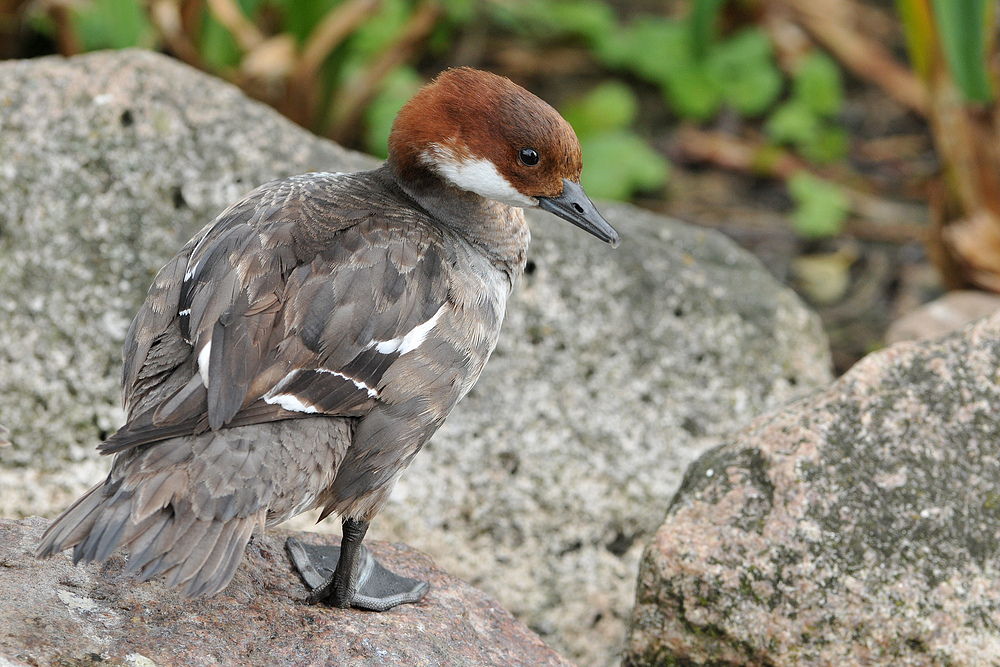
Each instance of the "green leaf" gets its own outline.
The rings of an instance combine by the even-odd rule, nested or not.
[[[781,92],[783,84],[782,76],[775,64],[769,39],[760,29],[746,29],[728,40],[718,43],[709,55],[707,65],[718,86],[722,99],[746,117],[760,115],[774,104]]]
[[[931,9],[925,0],[896,0],[895,4],[898,12],[907,44],[907,50],[912,67],[923,80],[928,81],[932,74],[932,64],[935,59],[937,49],[936,42],[936,33],[931,16]]]
[[[242,54],[231,33],[206,11],[204,15],[200,39],[200,53],[205,62],[216,72],[238,66],[241,59]]]
[[[311,34],[322,20],[332,9],[341,4],[340,0],[280,0],[279,4],[283,9],[282,30],[293,35],[300,46],[304,45]]]
[[[814,51],[803,61],[793,78],[793,98],[797,100],[818,115],[829,118],[837,115],[842,111],[844,96],[842,77],[840,69],[834,60],[821,51]]]
[[[822,126],[819,118],[807,106],[797,99],[793,99],[777,107],[767,120],[765,128],[769,136],[776,142],[782,144],[802,144],[817,141],[822,131]]]
[[[705,120],[715,115],[721,106],[722,98],[719,88],[713,76],[707,71],[705,67],[692,64],[690,67],[677,71],[670,76],[665,90],[668,101],[676,112],[683,117],[698,120]]]
[[[143,5],[137,0],[96,0],[86,4],[74,6],[73,25],[85,51],[92,51],[102,49],[118,49],[141,46],[150,47],[155,43],[155,32],[145,13]]]
[[[841,232],[849,211],[849,200],[839,187],[801,170],[790,177],[788,183],[789,192],[797,206],[791,217],[795,232],[807,238],[821,238],[835,236]]]
[[[622,129],[632,124],[636,118],[638,107],[636,96],[628,86],[618,81],[608,81],[592,89],[585,97],[570,104],[561,110],[563,116],[573,127],[580,137],[606,131]]]
[[[650,82],[662,87],[668,85],[670,79],[675,73],[684,71],[692,65],[690,33],[681,22],[656,17],[643,17],[632,24],[602,35],[595,44],[595,52],[606,65],[626,69]]]
[[[628,200],[634,192],[660,188],[666,183],[669,173],[669,165],[664,157],[654,151],[638,135],[623,131],[612,131],[587,137],[580,142],[585,167],[582,173],[581,183],[591,197],[597,199]]]
[[[370,19],[362,24],[350,39],[350,49],[352,56],[365,61],[380,53],[392,44],[405,27],[407,21],[414,11],[410,3],[405,0],[382,0],[380,10]]]
[[[614,30],[618,26],[614,12],[610,6],[600,0],[524,0],[512,2],[492,2],[487,5],[490,20],[518,34],[549,38],[571,36],[581,36],[593,41]]]
[[[417,72],[412,67],[400,67],[385,79],[379,93],[366,110],[365,114],[366,126],[365,140],[368,151],[375,155],[385,158],[388,154],[388,139],[393,122],[400,109],[416,92],[424,82]]]
[[[473,21],[476,14],[476,10],[478,3],[474,0],[443,0],[442,5],[449,20],[461,24],[465,24]]]
[[[992,0],[932,0],[935,18],[949,70],[959,88],[969,102],[986,103],[993,99],[994,91],[990,79],[987,46],[990,36],[995,30],[995,11]]]
[[[769,41],[762,31],[754,29],[745,30],[732,39],[713,45],[706,58],[696,57],[695,39],[706,39],[695,36],[695,32],[687,23],[661,18],[645,17],[630,25],[603,36],[596,44],[596,52],[605,64],[627,70],[661,87],[670,106],[681,116],[698,120],[708,119],[717,112],[723,100],[746,115],[758,115],[772,105],[781,92],[782,78],[774,63]]]
[[[617,27],[617,19],[611,7],[607,4],[598,0],[570,0],[566,1],[544,3],[551,5],[550,21],[562,32],[579,35],[594,40],[613,30]]]
[[[849,136],[845,129],[839,126],[830,124],[823,124],[819,132],[813,139],[797,144],[797,148],[807,158],[814,163],[823,164],[834,162],[841,159],[847,155],[849,143]]]
[[[702,58],[706,57],[711,47],[716,42],[716,28],[721,7],[725,0],[694,0],[689,17],[689,23],[691,34],[693,55],[697,58]]]
[[[822,118],[802,100],[796,96],[776,109],[767,120],[765,128],[772,140],[779,144],[792,145],[804,156],[813,162],[822,163],[833,162],[846,156],[849,143],[848,134],[842,127]]]
[[[205,7],[203,14],[199,52],[206,63],[217,72],[236,67],[240,64],[243,54],[231,32],[216,20],[213,14]],[[239,0],[238,4],[245,15],[252,18],[256,13],[263,0]]]

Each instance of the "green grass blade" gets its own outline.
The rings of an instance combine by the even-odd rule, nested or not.
[[[694,0],[689,17],[689,25],[691,33],[691,41],[695,58],[701,59],[706,57],[709,49],[716,39],[717,19],[724,0]]]
[[[995,26],[995,14],[992,8],[992,0],[932,0],[935,20],[938,26],[943,49],[951,75],[967,100],[976,103],[987,103],[993,99],[994,91],[987,67],[987,41]]]
[[[931,15],[930,0],[896,0],[896,5],[906,39],[909,58],[912,67],[922,80],[926,81],[930,79],[936,46],[936,33]]]

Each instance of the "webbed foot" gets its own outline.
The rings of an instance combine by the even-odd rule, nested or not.
[[[307,600],[309,604],[322,603],[337,607],[351,607],[373,611],[385,611],[401,604],[419,602],[430,588],[427,583],[398,575],[388,570],[377,561],[368,549],[359,543],[354,550],[343,550],[338,546],[317,546],[304,544],[290,537],[285,544],[293,563],[308,587],[312,590]],[[348,533],[345,529],[345,545]]]

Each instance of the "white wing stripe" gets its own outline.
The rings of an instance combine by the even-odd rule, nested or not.
[[[415,327],[403,336],[386,341],[372,341],[368,347],[374,347],[377,352],[387,354],[398,352],[400,356],[404,355],[420,346],[424,341],[439,319],[444,309],[443,304],[430,319]]]
[[[279,394],[272,396],[265,396],[265,402],[269,404],[276,404],[286,410],[291,411],[307,413],[317,413],[318,411],[313,405],[305,404],[297,397],[291,394]]]
[[[183,282],[187,282],[193,278],[197,271],[201,263],[201,259],[200,259],[192,265],[189,266],[183,278]],[[200,246],[200,242],[198,248],[196,248],[196,253]]]
[[[316,372],[331,374],[350,381],[359,389],[365,390],[370,398],[378,398],[378,391],[374,388],[370,387],[363,382],[342,373],[328,369],[322,368],[318,368],[316,369],[310,369]]]
[[[209,386],[209,364],[212,342],[210,339],[199,354],[197,361],[200,375],[203,383],[206,388]]]
[[[378,391],[364,383],[343,373],[323,368],[314,369],[296,369],[290,372],[271,388],[263,397],[267,404],[278,404],[285,409],[302,412],[317,412],[314,407],[301,402],[294,394],[282,393],[285,388],[303,372],[313,372],[331,374],[351,382],[359,389],[364,390],[370,398],[378,398]],[[301,407],[288,407],[296,405]]]

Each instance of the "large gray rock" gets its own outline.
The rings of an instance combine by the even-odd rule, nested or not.
[[[512,298],[501,342],[479,383],[404,475],[388,507],[372,526],[374,536],[406,541],[431,554],[443,567],[495,595],[553,645],[584,665],[612,664],[619,653],[644,537],[653,534],[688,462],[754,415],[829,381],[829,357],[818,320],[752,258],[720,236],[627,207],[602,207],[625,240],[616,251],[546,213],[533,212],[529,273]],[[0,406],[0,423],[9,428],[12,447],[0,448],[0,515],[55,514],[107,469],[92,447],[121,420],[117,388],[121,340],[153,274],[193,233],[240,194],[269,178],[310,170],[349,171],[373,163],[302,131],[227,85],[157,55],[135,51],[0,64],[0,212]]]
[[[43,562],[30,555],[47,522],[38,518],[19,520],[0,519],[0,561],[4,568],[0,588],[0,665],[120,665],[129,667],[217,665],[280,667],[315,665],[342,665],[346,667],[478,666],[573,667],[487,595],[434,567],[428,557],[404,546],[374,542],[368,545],[396,571],[430,582],[432,588],[420,604],[402,606],[382,614],[305,605],[306,590],[292,569],[284,549],[285,531],[273,532],[249,544],[244,562],[230,586],[212,599],[191,601],[155,582],[137,585],[132,577],[124,574],[124,557],[115,554],[104,565],[74,568],[68,553]],[[303,541],[317,541],[307,534],[298,534]]]
[[[732,443],[705,454],[690,470],[643,560],[625,665],[768,665],[774,667],[923,665],[966,667],[1000,665],[1000,313],[935,342],[902,343],[863,360],[829,390],[755,421]]]

